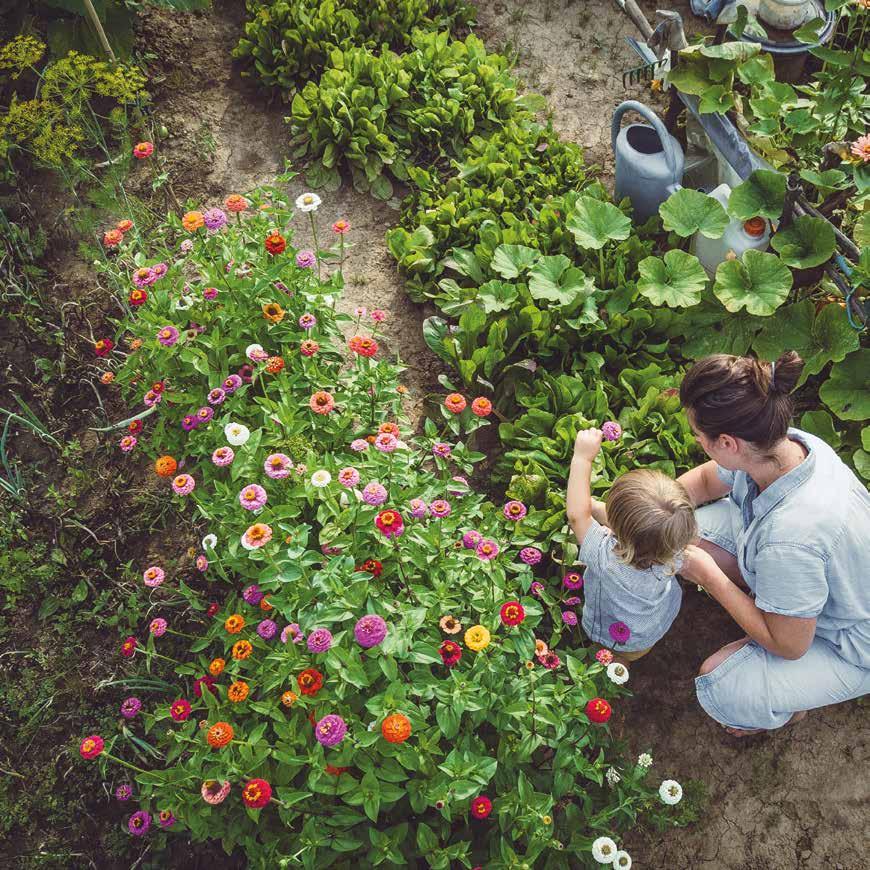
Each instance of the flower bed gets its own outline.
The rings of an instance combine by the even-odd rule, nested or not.
[[[432,867],[544,860],[586,863],[617,856],[613,837],[643,814],[651,824],[674,824],[681,818],[646,782],[648,755],[626,764],[607,725],[628,671],[583,644],[576,617],[582,580],[553,561],[534,533],[536,510],[514,500],[501,507],[484,499],[466,482],[482,455],[466,448],[462,438],[487,423],[493,407],[485,396],[446,395],[439,423],[428,419],[421,435],[413,435],[401,413],[400,367],[380,356],[377,330],[386,313],[339,315],[333,307],[342,285],[340,268],[321,281],[330,257],[293,249],[286,226],[292,214],[276,189],[227,199],[225,206],[171,218],[158,235],[167,247],[141,251],[128,236],[113,248],[103,272],[124,297],[141,290],[118,334],[95,349],[139,412],[119,444],[134,462],[147,456],[168,497],[181,500],[203,539],[193,581],[168,556],[142,568],[142,589],[158,615],[121,646],[131,663],[130,687],[137,664],[160,671],[167,690],[122,701],[123,733],[111,739],[93,735],[82,742],[81,755],[132,766],[135,780],[118,797],[137,801],[127,827],[137,837],[170,828],[242,848],[251,862],[295,861],[317,867],[351,856],[367,865],[425,860]],[[124,758],[127,741],[160,761],[147,771]],[[302,212],[316,209],[320,198],[308,194],[295,203]],[[336,222],[339,263],[348,222]],[[197,618],[169,609],[181,597]],[[346,344],[339,327],[350,321],[356,335]],[[215,601],[206,609],[201,588]]]

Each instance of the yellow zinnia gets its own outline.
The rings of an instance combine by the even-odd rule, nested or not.
[[[481,625],[477,625],[468,629],[464,636],[465,643],[468,648],[476,652],[481,651],[489,645],[491,640],[491,635],[488,629]]]

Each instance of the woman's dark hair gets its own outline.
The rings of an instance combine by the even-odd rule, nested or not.
[[[708,356],[695,363],[687,372],[680,388],[680,399],[683,407],[692,413],[693,421],[698,430],[712,440],[725,433],[744,440],[763,450],[769,448],[785,437],[793,412],[793,402],[790,396],[802,372],[804,362],[795,351],[786,351],[773,363],[762,362],[754,358],[720,354]]]

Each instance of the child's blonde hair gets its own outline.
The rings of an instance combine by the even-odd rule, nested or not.
[[[665,565],[673,572],[675,557],[699,535],[692,503],[684,486],[661,472],[647,469],[639,469],[627,473],[618,478],[611,487],[606,500],[607,521],[618,541],[614,553],[624,562],[638,569],[647,569],[654,565]]]

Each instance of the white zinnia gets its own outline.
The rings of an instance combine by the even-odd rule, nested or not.
[[[618,850],[616,844],[611,838],[602,836],[596,839],[592,845],[592,856],[597,863],[604,864],[612,864],[615,859]]]
[[[627,682],[629,678],[629,674],[628,670],[623,664],[616,662],[612,662],[607,667],[606,672],[611,681],[618,685],[621,685]]]
[[[675,805],[680,802],[683,795],[683,791],[681,786],[677,781],[671,780],[664,780],[659,789],[659,794],[662,801],[668,805]]]
[[[653,764],[653,760],[652,756],[648,753],[643,753],[638,756],[637,762],[638,766],[645,768],[649,768]]]
[[[246,357],[253,362],[259,362],[268,359],[268,354],[260,344],[255,343],[248,346],[245,351]]]
[[[321,203],[321,199],[316,193],[306,192],[297,197],[295,202],[297,209],[303,212],[315,212]]]
[[[631,855],[626,851],[622,850],[617,853],[613,866],[622,870],[630,870],[632,863]]]
[[[215,534],[211,533],[205,536],[202,540],[202,547],[205,551],[209,549],[214,550],[217,544],[217,538]]]
[[[610,787],[614,787],[617,783],[621,781],[621,777],[617,770],[613,767],[609,767],[606,773],[606,781]]]
[[[320,469],[312,474],[311,479],[310,479],[313,486],[320,488],[326,487],[331,482],[332,478],[330,472],[325,469]]]
[[[175,301],[174,306],[175,310],[186,310],[192,307],[194,303],[193,297],[183,295]]]
[[[224,430],[225,436],[230,445],[235,446],[240,446],[245,444],[248,440],[250,436],[250,432],[248,428],[242,424],[231,422],[225,426]]]

